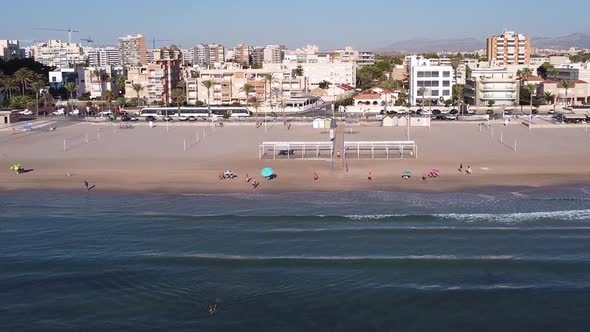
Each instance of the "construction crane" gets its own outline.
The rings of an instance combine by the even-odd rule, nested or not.
[[[87,47],[90,43],[94,43],[94,40],[91,39],[90,36],[89,37],[84,39],[79,39],[82,41],[88,42],[87,43]]]
[[[153,49],[157,48],[156,47],[156,42],[171,42],[172,40],[161,39],[157,39],[154,37],[152,41],[153,43]]]
[[[68,32],[68,43],[71,44],[71,36],[72,32],[79,32],[81,31],[71,28],[67,27],[69,28],[62,29],[58,28],[37,28],[34,30],[40,30],[53,31],[57,31]]]

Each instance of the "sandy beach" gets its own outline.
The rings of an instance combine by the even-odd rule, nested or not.
[[[328,129],[312,129],[310,124],[293,125],[289,130],[279,120],[266,130],[250,125],[226,125],[212,132],[212,126],[205,124],[167,125],[160,122],[154,129],[141,122],[131,129],[114,129],[112,125],[70,122],[51,132],[44,128],[26,132],[0,131],[0,190],[83,190],[83,182],[88,181],[96,191],[156,192],[193,194],[208,193],[263,193],[321,191],[356,191],[369,190],[445,192],[503,186],[516,187],[533,187],[590,183],[589,153],[590,135],[584,128],[550,129],[529,129],[517,124],[507,126],[497,123],[480,131],[478,123],[434,123],[431,128],[411,128],[411,139],[416,141],[419,151],[418,159],[363,160],[347,159],[348,171],[342,159],[326,160],[258,160],[258,145],[264,141],[329,141]],[[345,139],[353,141],[393,141],[406,139],[406,128],[353,126],[346,129]],[[266,182],[260,175],[260,169],[268,166],[275,170],[278,178]],[[29,172],[15,176],[9,169],[13,162],[20,162]],[[230,169],[239,176],[233,180],[218,180],[218,173]],[[439,178],[422,181],[421,177],[434,168],[442,171]],[[200,141],[184,151],[184,141],[199,132]],[[244,180],[247,173],[261,184],[255,190]],[[66,152],[63,145],[64,138],[79,136],[80,140],[71,140]],[[473,169],[472,174],[458,173],[459,164]],[[414,176],[408,180],[401,179],[401,174],[408,169]],[[313,179],[314,171],[320,176],[319,182]],[[373,179],[366,178],[370,170]]]

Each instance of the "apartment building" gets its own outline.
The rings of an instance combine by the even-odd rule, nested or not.
[[[206,68],[214,67],[217,64],[221,64],[225,62],[225,49],[222,45],[216,44],[201,44],[193,47],[193,64]]]
[[[173,45],[169,47],[164,47],[156,49],[153,50],[153,61],[162,60],[178,60],[183,61],[183,52],[179,48],[174,45]]]
[[[137,36],[128,35],[128,36],[119,38],[118,43],[122,65],[126,66],[137,65],[144,65],[148,63],[146,41],[144,35],[135,35]]]
[[[487,39],[487,58],[489,62],[493,62],[499,65],[531,65],[531,38],[522,34],[517,34],[512,31],[507,31],[502,34],[503,35],[491,37]]]
[[[561,84],[560,82],[548,80],[541,83],[538,88],[538,92],[542,95],[546,92],[548,92],[555,96],[555,104],[567,106],[572,105],[579,105],[590,102],[590,85],[587,81],[579,80],[572,81],[573,85],[566,90]]]
[[[86,63],[88,58],[80,44],[63,42],[59,40],[49,40],[48,42],[38,43],[32,47],[32,55],[35,60],[45,65],[60,68],[67,68],[72,67],[76,64],[81,63]]]
[[[263,69],[269,71],[273,71],[288,70],[294,73],[299,66],[303,71],[303,76],[307,82],[306,91],[310,91],[319,86],[321,82],[326,81],[330,82],[331,85],[349,85],[355,88],[356,84],[356,72],[358,67],[355,62],[342,63],[332,62],[306,63],[287,62],[285,61],[281,64],[264,64]]]
[[[264,54],[265,48],[263,47],[257,46],[259,47],[253,47],[251,53],[251,65],[261,67],[264,63]]]
[[[305,77],[296,77],[292,71],[288,69],[269,70],[261,69],[244,69],[235,67],[226,69],[206,69],[201,71],[199,79],[193,80],[189,80],[187,87],[188,103],[193,104],[198,100],[207,103],[208,98],[211,105],[230,104],[236,102],[244,104],[255,101],[268,104],[274,103],[294,97],[303,95],[306,85]],[[209,96],[207,89],[201,84],[207,80],[213,81],[213,85],[209,91]],[[253,87],[253,91],[248,96],[243,88],[246,83]],[[273,83],[268,83],[265,79],[265,74],[273,74]]]
[[[147,69],[147,84],[146,88],[148,96],[148,103],[153,104],[162,102],[166,104],[170,104],[173,103],[172,94],[172,90],[177,87],[180,77],[180,68],[181,62],[180,60],[160,59],[151,64],[148,64]]]
[[[356,50],[350,46],[347,46],[343,49],[339,49],[334,51],[337,61],[344,62],[355,62],[358,67],[370,66],[375,64],[375,57],[374,53],[366,51],[360,51]]]
[[[147,66],[132,66],[127,68],[127,79],[125,83],[125,98],[129,99],[133,99],[138,97],[138,93],[134,90],[134,85],[137,84],[141,85],[142,88],[139,92],[139,97],[141,101],[147,102],[148,96],[148,92],[147,88],[148,82],[148,70]]]
[[[435,103],[439,103],[441,98],[445,100],[452,97],[453,79],[453,68],[449,66],[432,65],[429,59],[416,56],[411,56],[409,64],[409,69],[410,101],[411,105],[423,104],[427,100]]]
[[[242,44],[235,46],[234,49],[234,55],[233,59],[234,63],[240,64],[242,66],[249,66],[250,64],[250,50],[251,50],[250,46]]]
[[[49,87],[56,90],[64,88],[65,84],[70,83],[76,84],[76,90],[73,97],[77,98],[83,95],[87,90],[87,81],[85,77],[85,68],[80,67],[76,68],[72,68],[62,67],[49,72],[48,77]]]
[[[0,60],[8,61],[16,59],[21,59],[25,58],[25,50],[21,48],[18,40],[0,40]]]
[[[263,58],[264,63],[280,63],[283,61],[285,54],[286,48],[287,50],[286,46],[282,45],[268,45],[264,47]]]
[[[514,106],[518,104],[519,98],[519,83],[516,76],[507,69],[477,69],[472,72],[471,78],[467,79],[465,85],[464,94],[465,102],[470,105],[479,106],[488,106],[491,101],[494,106]]]
[[[118,48],[112,47],[108,47],[104,48],[93,48],[87,49],[88,62],[90,67],[120,66],[121,64],[120,52]]]

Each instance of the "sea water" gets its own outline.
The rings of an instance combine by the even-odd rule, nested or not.
[[[561,188],[433,194],[373,192],[327,193],[298,193],[267,195],[136,195],[99,193],[0,193],[0,330],[7,331],[376,331],[584,331],[590,329],[590,187]],[[217,313],[209,315],[209,304],[217,304]]]

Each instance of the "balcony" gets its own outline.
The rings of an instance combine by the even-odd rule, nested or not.
[[[516,95],[514,94],[484,94],[479,98],[482,100],[514,100],[516,99]]]

